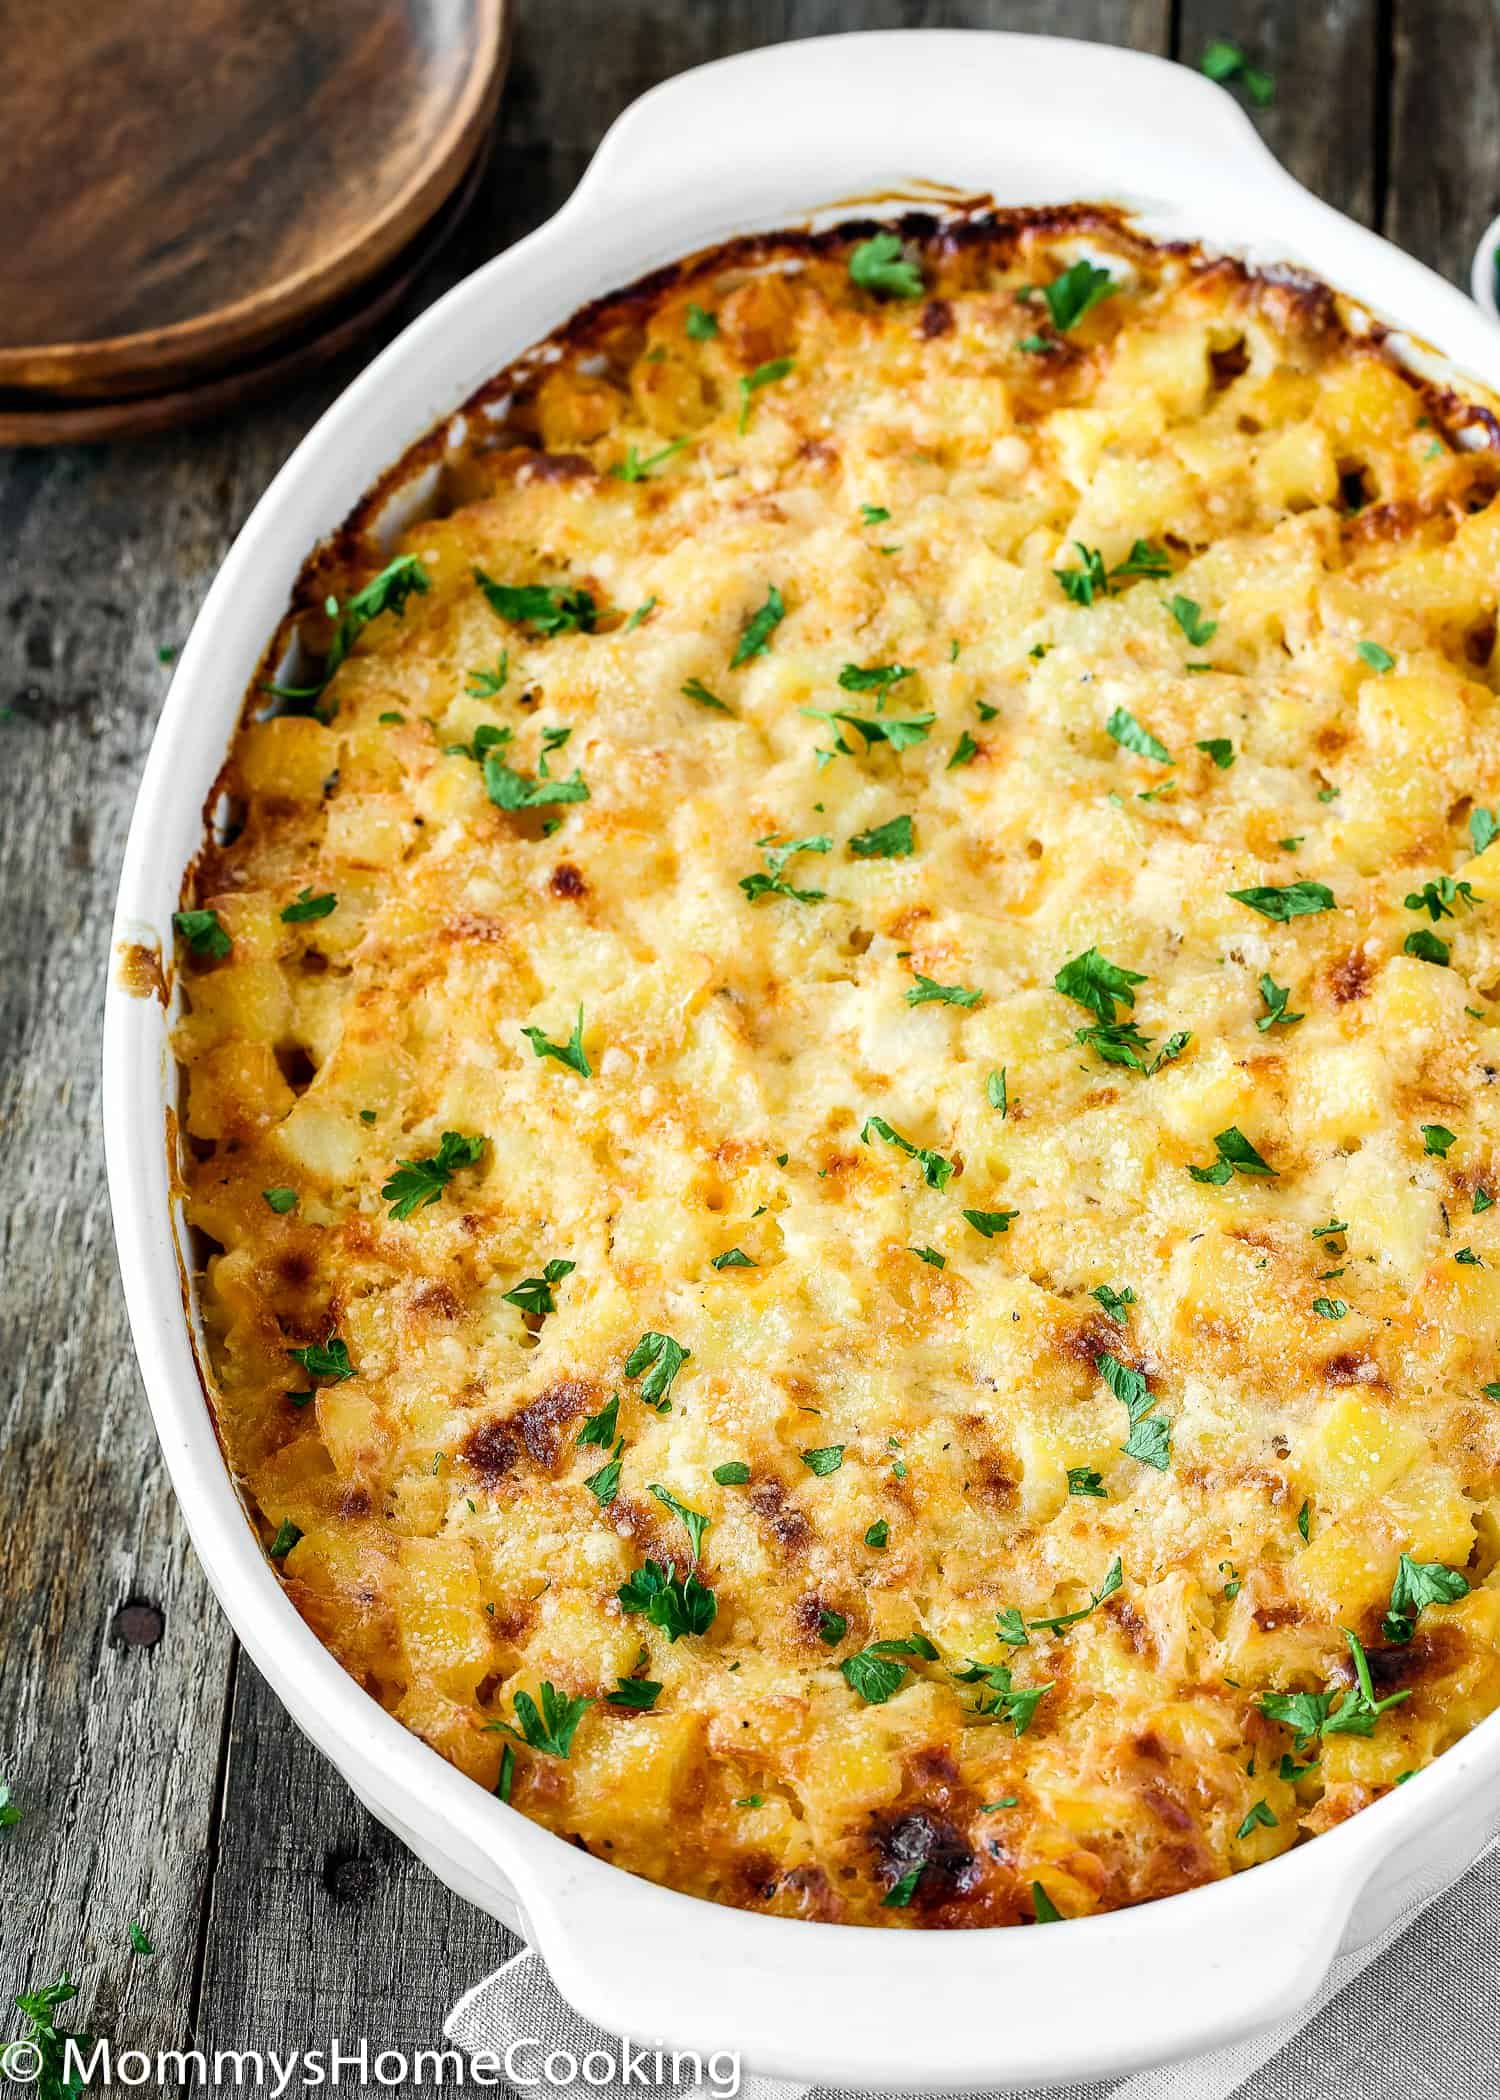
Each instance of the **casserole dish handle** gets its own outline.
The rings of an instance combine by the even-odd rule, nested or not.
[[[1072,2080],[1122,2076],[1137,2068],[1212,2051],[1263,2033],[1299,2012],[1323,1986],[1373,1863],[1368,1846],[1332,1847],[1325,1838],[1245,1874],[1135,1908],[1065,1923],[1058,1933],[1020,1926],[973,1932],[864,1928],[780,1919],[717,1907],[706,1921],[703,1903],[583,1857],[570,1869],[521,1876],[527,1931],[563,1997],[606,2032],[639,2040],[664,2036],[704,2054],[737,2045],[749,2070],[826,2085],[892,2087],[892,2024],[916,2019],[924,2032],[920,2077],[903,2081],[920,2090],[1006,2090],[1052,2084],[1063,2056]],[[804,1964],[796,1951],[806,1933],[821,1942]]]
[[[859,205],[889,210],[892,184],[918,202],[908,138],[913,105],[944,108],[944,182],[991,196],[999,205],[1036,203],[1039,195],[1097,197],[1128,203],[1195,195],[1207,180],[1223,191],[1306,196],[1275,160],[1232,95],[1188,67],[1122,48],[1045,36],[934,30],[843,34],[764,48],[694,69],[661,84],[627,107],[606,135],[563,215],[602,217],[669,201],[698,173],[706,180],[733,172],[729,215],[743,220],[746,207],[789,210],[827,203],[826,169],[831,158],[868,171],[868,185],[836,207],[840,217]],[[1120,196],[1121,167],[1129,167],[1131,197]],[[933,189],[934,205],[954,201]]]

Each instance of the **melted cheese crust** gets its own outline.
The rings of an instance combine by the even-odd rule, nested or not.
[[[245,720],[222,783],[244,812],[237,837],[205,849],[193,897],[232,937],[226,958],[184,955],[185,1178],[225,1443],[296,1605],[372,1695],[487,1789],[507,1773],[516,1807],[600,1856],[703,1897],[782,1913],[896,1926],[1004,1923],[1134,1903],[1254,1864],[1345,1817],[1433,1758],[1500,1702],[1500,1429],[1485,1385],[1500,1376],[1500,1055],[1500,882],[1466,820],[1500,801],[1495,623],[1500,527],[1487,407],[1420,387],[1317,286],[1270,282],[1078,213],[906,233],[924,296],[877,296],[850,283],[851,235],[738,244],[593,312],[523,376],[499,441],[461,468],[452,512],[407,534],[431,587],[369,623],[311,715]],[[1090,947],[1140,978],[1116,1018],[1187,1046],[1154,1074],[1105,1061],[1055,975]],[[686,1571],[688,1535],[653,1483],[709,1518],[698,1575],[718,1604],[709,1629],[671,1640],[617,1595],[647,1557]],[[1329,1733],[1303,1759],[1263,1696],[1353,1686],[1349,1628],[1368,1650],[1376,1697],[1406,1692],[1366,1733]],[[596,630],[547,633],[494,611],[474,574],[592,593]],[[393,1220],[381,1184],[453,1131],[488,1141],[431,1204]],[[1463,1571],[1468,1594],[1426,1608],[1404,1646],[1381,1634],[1400,1554]],[[504,810],[470,751],[490,723],[515,774],[583,778],[588,801]],[[544,1683],[586,1704],[564,1759],[498,1731]],[[1171,1440],[1164,1469],[1132,1455],[1105,1356],[1141,1373]],[[1112,270],[1112,292],[1061,334],[1035,291],[1085,255]],[[877,1641],[922,1636],[888,1699],[863,1698],[838,1666]],[[659,1413],[623,1367],[645,1331],[691,1351]],[[618,1392],[619,1493],[605,1506],[586,1482],[611,1456],[577,1434]],[[1321,883],[1336,907],[1275,921],[1229,892]],[[1025,1729],[991,1713],[974,1662],[1042,1694]],[[1138,539],[1166,553],[1077,603],[1056,571],[1126,565]],[[1275,1172],[1202,1182],[1224,1132],[1240,1131]],[[311,573],[353,589],[386,559],[352,538]],[[808,839],[775,892],[747,896],[766,839]],[[337,1335],[353,1375],[310,1380],[286,1352]],[[506,1296],[554,1259],[573,1262],[545,1317]],[[581,1006],[589,1077],[533,1050],[527,1027],[565,1044]],[[805,711],[919,721],[903,749]],[[773,585],[786,609],[759,654],[730,663]],[[850,840],[907,815],[914,850],[875,858]],[[1443,875],[1471,885],[1438,920],[1403,901]],[[1171,754],[1166,765],[1107,732],[1120,709]],[[663,1686],[650,1712],[607,1703],[632,1672]],[[839,687],[848,666],[910,668],[883,692]],[[871,1117],[952,1167],[951,1180],[881,1136]],[[337,897],[326,917],[285,920],[300,891]],[[919,975],[981,998],[910,1002]],[[1448,965],[1403,951],[1419,928],[1448,945]],[[1016,1215],[984,1237],[964,1211]]]

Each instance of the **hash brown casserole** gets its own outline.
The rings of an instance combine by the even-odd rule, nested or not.
[[[1500,1155],[1497,603],[1500,428],[1486,403],[1419,380],[1325,287],[1143,239],[1111,212],[1083,207],[737,241],[601,303],[486,391],[436,517],[377,549],[371,506],[310,563],[293,616],[310,671],[253,695],[221,781],[235,820],[206,844],[181,914],[184,1180],[222,1440],[296,1607],[370,1693],[478,1783],[592,1853],[696,1895],[781,1914],[910,1927],[1049,1921],[1164,1895],[1264,1860],[1401,1784],[1500,1703]]]

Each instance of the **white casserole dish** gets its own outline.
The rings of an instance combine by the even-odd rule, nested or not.
[[[1457,1874],[1500,1827],[1500,1715],[1484,1723],[1429,1770],[1330,1834],[1239,1877],[1144,1907],[1038,1931],[898,1932],[778,1919],[703,1904],[596,1861],[487,1796],[367,1698],[296,1615],[245,1519],[216,1442],[185,1319],[163,1126],[175,1089],[162,1006],[111,983],[106,1006],[104,1100],[110,1188],[133,1335],[165,1456],[198,1554],[239,1636],[292,1715],[371,1809],[458,1892],[526,1934],[573,2005],[607,2029],[690,2048],[740,2048],[750,2069],[835,2085],[990,2091],[1110,2076],[1230,2042],[1289,2015],[1315,1992],[1335,1955],[1380,1934],[1415,1898]],[[677,256],[736,234],[798,222],[850,196],[930,203],[923,181],[991,194],[1000,205],[1108,199],[1132,208],[1146,229],[1314,270],[1390,322],[1404,321],[1453,366],[1500,388],[1500,331],[1455,288],[1304,192],[1270,157],[1231,98],[1194,74],[1150,57],[1085,44],[978,32],[856,34],[772,48],[704,68],[657,88],[620,117],[564,210],[432,307],[349,388],[284,466],[227,557],[183,653],[150,755],[124,861],[114,939],[171,949],[171,915],[245,691],[307,555],[405,449],[496,371],[590,300]]]

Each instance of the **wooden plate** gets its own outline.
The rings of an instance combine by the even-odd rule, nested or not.
[[[476,160],[436,219],[374,283],[320,316],[311,331],[274,345],[258,359],[155,394],[103,399],[0,390],[0,447],[39,447],[154,434],[221,416],[298,380],[356,345],[395,309],[420,274],[437,255],[473,201],[490,154],[487,138]]]
[[[163,389],[251,356],[346,298],[407,248],[473,162],[497,107],[508,41],[511,0],[127,0],[54,0],[8,11],[0,84],[0,186],[13,236],[0,248],[0,386],[115,397]]]

